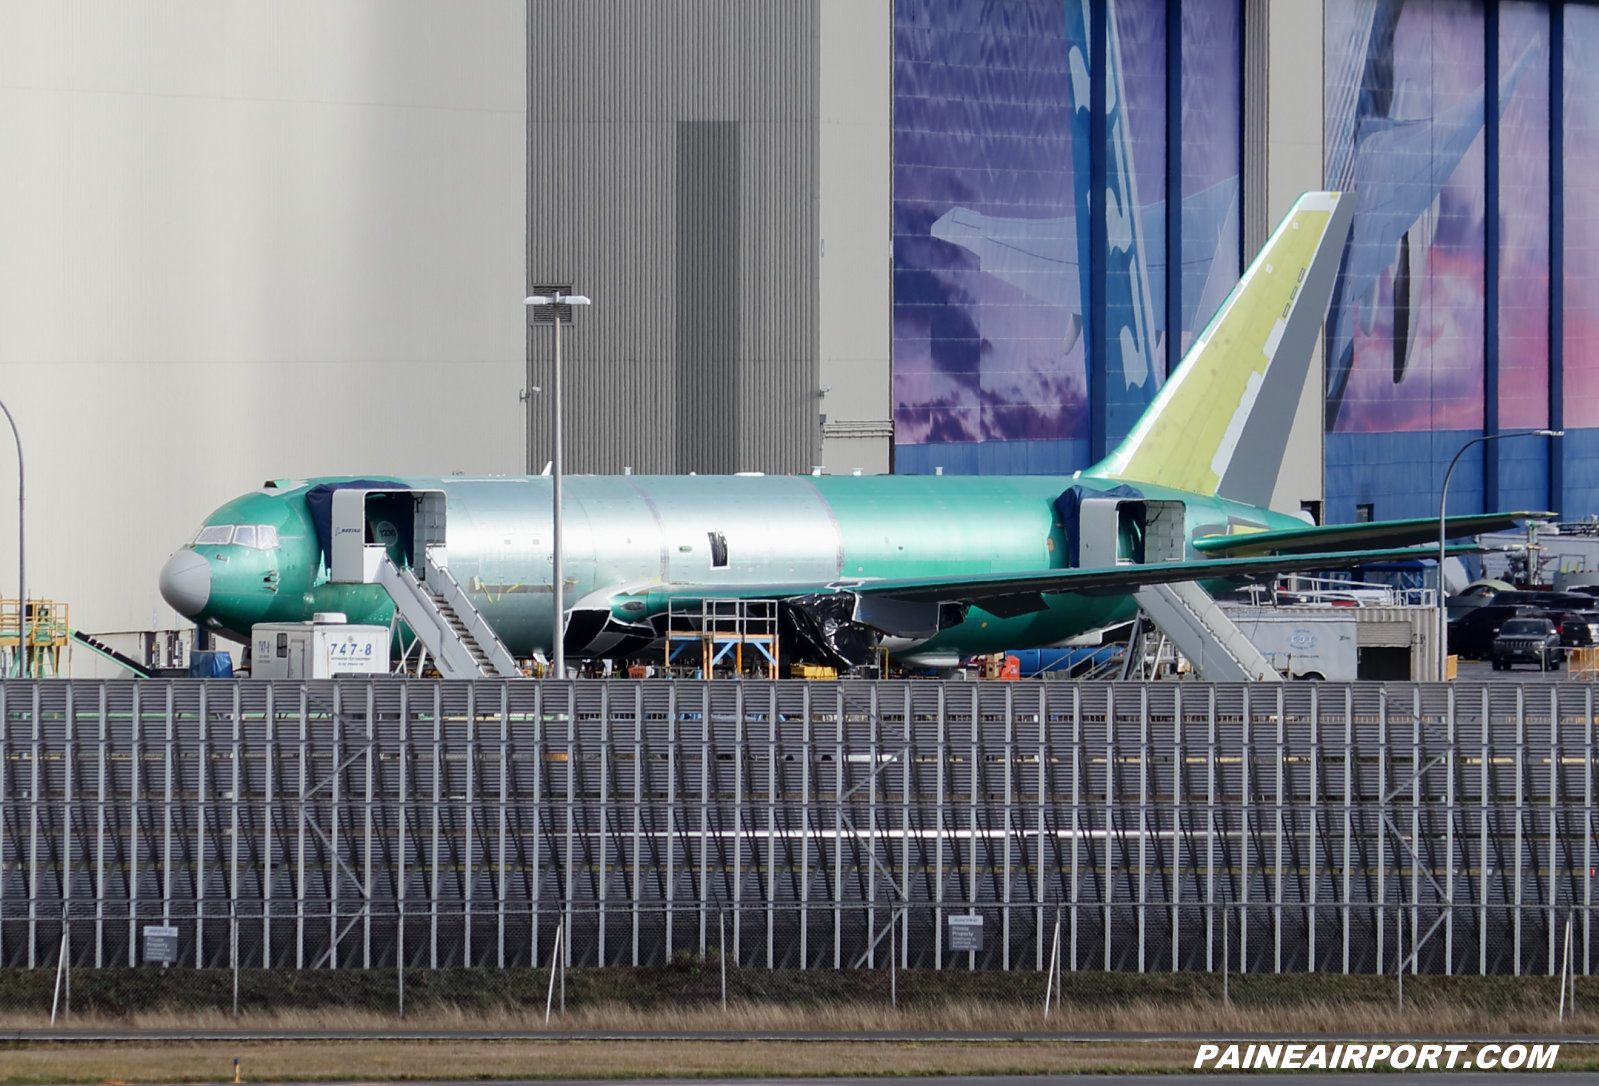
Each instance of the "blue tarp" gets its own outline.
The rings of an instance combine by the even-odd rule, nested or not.
[[[233,672],[231,656],[227,651],[192,651],[189,658],[189,677],[212,679],[216,678],[227,679],[233,678]]]

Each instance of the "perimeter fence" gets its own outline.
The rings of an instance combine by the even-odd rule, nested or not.
[[[1186,974],[1199,986],[1222,974],[1590,975],[1595,855],[1593,688],[1586,684],[1079,684],[936,682],[432,681],[218,682],[181,681],[0,683],[0,966],[9,978],[67,972],[81,1001],[96,970],[149,975],[146,928],[168,929],[177,974],[306,988],[332,973],[387,977],[385,1001],[414,969],[435,992],[453,972],[540,975],[561,937],[559,964],[574,973],[624,968],[699,977],[725,957],[740,986],[813,972],[906,976],[1005,971],[1043,991],[1052,959],[1065,972]]]

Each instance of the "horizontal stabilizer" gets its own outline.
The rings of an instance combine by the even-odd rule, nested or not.
[[[1415,519],[1300,528],[1206,537],[1195,540],[1193,546],[1203,553],[1236,557],[1335,551],[1377,546],[1407,546],[1438,541],[1440,524],[1436,518]],[[1523,511],[1450,517],[1446,523],[1446,538],[1453,539],[1512,529],[1521,521],[1553,519],[1556,513]]]

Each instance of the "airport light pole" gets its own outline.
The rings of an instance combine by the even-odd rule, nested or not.
[[[533,295],[525,298],[525,306],[551,306],[554,326],[554,350],[551,389],[552,449],[551,463],[553,484],[552,505],[552,602],[553,619],[552,674],[555,679],[565,679],[564,638],[564,576],[562,546],[562,469],[561,362],[561,310],[563,306],[592,304],[588,296],[564,294],[557,290],[548,295]]]
[[[25,477],[22,446],[19,432],[9,409],[4,403],[0,401],[0,407],[12,429],[17,448],[19,485],[18,498],[19,516],[19,634],[18,677],[25,677],[27,665],[27,606],[25,551]]]
[[[1446,471],[1441,491],[1439,509],[1437,613],[1437,681],[1444,681],[1447,663],[1447,614],[1445,602],[1444,567],[1446,556],[1446,507],[1449,482],[1454,469],[1463,454],[1474,445],[1502,439],[1527,436],[1559,437],[1564,435],[1564,430],[1539,429],[1506,433],[1484,435],[1471,439],[1460,447]]]

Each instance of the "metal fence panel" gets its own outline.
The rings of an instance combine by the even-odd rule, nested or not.
[[[1042,970],[1057,916],[1068,969],[1286,972],[1550,973],[1570,921],[1580,970],[1590,972],[1594,869],[1593,688],[1575,684],[1055,684],[933,682],[381,682],[15,682],[0,683],[0,965],[53,965],[64,933],[76,967],[137,965],[142,925],[177,925],[180,963],[271,968],[508,967],[545,961],[560,924],[571,965],[650,965],[719,945],[748,968],[849,968],[893,960],[916,967]],[[982,952],[949,951],[949,916],[984,917]]]

